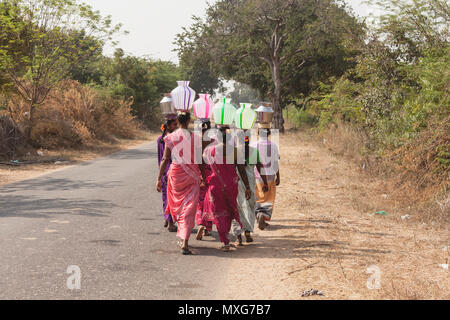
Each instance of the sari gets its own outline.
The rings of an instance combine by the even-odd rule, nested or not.
[[[235,220],[240,224],[239,212],[237,207],[238,185],[239,178],[236,172],[236,166],[233,164],[216,164],[214,160],[216,153],[217,145],[210,145],[205,150],[205,155],[211,169],[211,175],[207,178],[208,188],[204,202],[204,212],[206,216],[212,219],[217,228],[221,242],[227,245],[230,243],[228,235],[231,228],[232,221]]]
[[[167,205],[168,205],[167,196],[167,190],[168,174],[171,164],[171,160],[169,160],[169,163],[161,179],[161,188],[163,207],[163,212],[165,221],[169,222],[173,222],[172,218],[170,213],[166,213]],[[158,162],[158,166],[160,167],[164,153],[165,148],[165,144],[163,136],[160,136],[157,140]]]
[[[166,145],[172,152],[172,164],[168,176],[167,194],[168,202],[166,213],[170,213],[174,222],[176,222],[178,227],[177,236],[183,240],[189,240],[190,236],[195,225],[195,219],[199,198],[201,175],[199,167],[193,161],[173,160],[180,156],[183,157],[183,151],[187,148],[191,148],[191,156],[193,153],[193,144],[192,133],[186,130],[178,129],[164,139]],[[178,151],[180,146],[185,149]],[[180,152],[177,156],[175,152]]]
[[[263,192],[264,183],[259,172],[255,166],[256,188],[256,194],[257,200],[255,213],[263,215],[265,221],[270,221],[272,218],[276,195],[276,175],[278,171],[279,161],[279,155],[278,146],[274,143],[267,139],[262,139],[257,143],[258,155],[263,165],[261,174],[266,175],[268,186],[268,192]]]
[[[239,212],[240,220],[242,224],[242,229],[238,222],[234,220],[232,226],[232,231],[233,235],[237,236],[241,235],[243,231],[254,233],[256,203],[255,184],[256,184],[255,179],[254,165],[248,165],[248,163],[245,167],[248,180],[252,195],[249,201],[246,198],[246,188],[242,179],[240,179],[238,187],[237,207]]]

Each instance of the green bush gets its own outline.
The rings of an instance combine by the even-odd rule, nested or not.
[[[289,121],[294,127],[295,128],[300,128],[305,126],[309,126],[308,127],[317,125],[318,120],[319,119],[307,110],[303,109],[304,108],[289,107],[288,110],[284,110],[284,117],[285,119],[289,119]]]

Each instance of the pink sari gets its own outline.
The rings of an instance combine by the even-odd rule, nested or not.
[[[208,186],[204,186],[200,188],[199,204],[198,202],[198,204],[196,216],[196,222],[198,226],[203,226],[205,227],[207,231],[211,232],[213,227],[213,222],[212,217],[204,213],[204,200],[206,196],[206,194],[208,190]],[[205,166],[205,176],[208,177],[211,173],[211,171],[210,166]]]
[[[173,221],[177,223],[178,229],[177,236],[183,240],[188,240],[195,225],[195,219],[199,198],[201,174],[197,164],[191,164],[173,160],[168,176],[168,184],[167,188],[168,204],[166,212],[172,214]],[[166,145],[173,153],[177,150],[181,143],[187,144],[189,139],[188,133],[192,137],[190,132],[179,129],[164,138]],[[187,147],[191,148],[191,153],[193,156],[193,138]],[[179,156],[183,156],[181,151]],[[171,158],[174,159],[174,153]]]
[[[208,178],[208,189],[205,196],[204,205],[204,216],[213,220],[217,228],[221,242],[222,242],[226,245],[230,243],[228,236],[231,229],[232,220],[236,220],[240,224],[239,212],[237,207],[238,185],[239,179],[236,170],[236,166],[233,164],[215,164],[213,160],[216,153],[216,145],[211,145],[206,148],[205,153],[211,168],[211,174]]]

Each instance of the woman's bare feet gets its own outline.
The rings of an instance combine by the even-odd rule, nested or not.
[[[226,244],[228,245],[223,245],[220,249],[221,251],[226,252],[230,252],[231,248],[230,244]]]
[[[188,249],[190,248],[184,249],[186,248],[182,248],[182,255],[193,255],[193,252]]]
[[[177,232],[177,228],[173,222],[169,222],[168,225],[168,231],[171,232]]]
[[[264,215],[260,213],[257,216],[257,218],[258,226],[260,230],[264,230],[266,226],[266,221],[265,223]]]
[[[235,244],[237,247],[241,247],[243,246],[243,242],[242,235],[238,235],[236,240]]]
[[[201,241],[203,239],[205,228],[204,226],[200,226],[197,233],[196,240]]]
[[[245,234],[246,239],[247,243],[251,243],[255,241],[254,240],[252,237],[250,232],[248,231],[246,231]]]
[[[193,252],[189,249],[188,240],[182,240],[181,251],[182,255],[193,255]]]

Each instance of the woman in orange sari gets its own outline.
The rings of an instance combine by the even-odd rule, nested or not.
[[[268,223],[272,218],[276,195],[276,190],[280,183],[279,160],[279,153],[278,146],[269,139],[271,133],[269,129],[262,129],[260,132],[260,138],[257,145],[258,153],[264,166],[260,166],[255,169],[256,183],[256,194],[257,198],[256,211],[256,216],[258,223],[259,230],[264,230],[268,225]]]
[[[166,146],[160,168],[156,186],[158,192],[161,192],[161,178],[171,158],[172,162],[168,177],[167,193],[168,199],[168,204],[166,212],[171,214],[174,222],[176,222],[178,227],[177,235],[182,241],[182,255],[188,255],[192,254],[188,246],[189,239],[195,224],[196,213],[199,199],[200,185],[202,178],[200,167],[194,163],[193,159],[194,151],[194,143],[193,134],[188,129],[190,121],[190,113],[179,113],[178,118],[180,128],[164,138]]]

